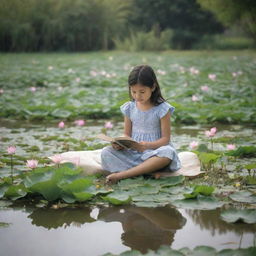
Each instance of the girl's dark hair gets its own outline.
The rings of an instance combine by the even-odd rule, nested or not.
[[[160,87],[158,82],[154,71],[150,66],[146,65],[138,65],[140,66],[135,66],[130,73],[128,78],[129,92],[130,98],[132,99],[130,88],[134,85],[139,84],[146,86],[150,88],[154,88],[155,87],[154,91],[153,91],[150,99],[152,103],[153,104],[157,106],[158,105],[165,101],[161,93]]]

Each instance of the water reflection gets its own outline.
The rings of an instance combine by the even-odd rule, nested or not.
[[[199,225],[202,231],[203,230],[209,230],[213,236],[217,235],[218,234],[224,234],[231,231],[237,233],[237,234],[248,233],[255,233],[256,231],[256,224],[236,223],[228,223],[222,220],[220,216],[221,212],[225,209],[216,209],[214,210],[209,210],[205,211],[197,210],[186,210],[186,213],[192,218],[193,222]]]
[[[121,223],[123,228],[122,240],[124,245],[128,246],[132,249],[140,250],[142,253],[146,253],[148,249],[156,250],[162,245],[171,245],[174,239],[174,235],[177,230],[182,228],[185,224],[186,220],[176,209],[168,207],[159,208],[155,208],[129,207],[108,207],[100,210],[98,218],[107,222],[115,222],[117,221]]]
[[[78,227],[85,223],[90,223],[96,220],[90,216],[91,209],[89,208],[81,208],[83,209],[76,208],[54,209],[40,209],[40,208],[35,210],[27,217],[31,219],[32,219],[32,224],[37,226],[41,226],[46,228],[49,229],[56,229],[60,227],[64,227],[65,228],[72,225],[74,226],[78,226]]]

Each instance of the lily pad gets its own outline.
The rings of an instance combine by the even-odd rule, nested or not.
[[[224,203],[217,200],[217,199],[210,197],[205,197],[201,196],[196,199],[189,199],[177,200],[172,203],[174,206],[187,209],[191,209],[206,210],[210,210],[218,208],[222,206],[223,206]]]
[[[26,196],[28,190],[27,190],[23,184],[19,184],[21,185],[13,185],[9,187],[7,191],[6,191],[4,196],[7,198],[11,199],[12,200],[16,200],[25,196]]]
[[[241,222],[240,221],[250,224],[255,223],[256,223],[256,210],[254,209],[241,209],[243,210],[235,209],[232,209],[228,210],[221,212],[221,218],[225,221],[229,223]]]
[[[128,194],[124,192],[120,191],[116,191],[111,193],[106,196],[102,196],[102,199],[106,201],[112,203],[110,204],[118,205],[127,204],[131,202],[132,200],[131,196]]]
[[[252,193],[248,191],[239,191],[234,193],[229,196],[232,200],[239,202],[250,203],[256,203],[256,195],[255,195]]]

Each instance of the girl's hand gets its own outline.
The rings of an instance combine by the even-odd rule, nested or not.
[[[121,173],[113,173],[109,175],[106,177],[106,183],[112,183],[112,184],[116,183],[121,179],[120,174]]]
[[[116,150],[123,150],[124,148],[116,143],[111,143],[112,147]]]
[[[149,147],[148,146],[148,142],[141,141],[143,142],[139,142],[139,145],[136,149],[137,151],[142,152],[148,149]]]

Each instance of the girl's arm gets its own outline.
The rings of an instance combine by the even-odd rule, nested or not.
[[[126,136],[131,137],[132,125],[131,120],[127,117],[125,115],[124,120],[124,136]],[[116,143],[112,143],[112,147],[117,150],[121,150],[124,149],[124,148]]]
[[[171,123],[170,119],[171,115],[169,111],[165,116],[160,119],[161,125],[161,138],[158,140],[151,142],[141,142],[141,149],[138,151],[143,151],[147,149],[155,149],[165,145],[169,144],[171,133]]]
[[[124,136],[126,136],[131,137],[132,131],[132,123],[130,119],[126,116],[124,118]]]

